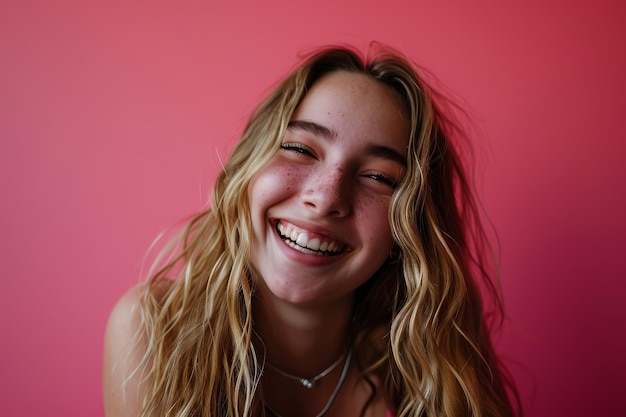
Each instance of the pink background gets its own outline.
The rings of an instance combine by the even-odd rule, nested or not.
[[[623,267],[626,229],[625,156],[626,117],[626,8],[623,1],[432,1],[320,1],[295,6],[295,1],[177,1],[17,1],[0,3],[0,207],[2,277],[0,281],[0,416],[101,416],[101,347],[106,318],[117,297],[138,281],[140,264],[150,243],[160,231],[204,205],[221,157],[225,159],[253,106],[294,63],[298,54],[321,44],[344,42],[364,48],[375,39],[401,48],[432,71],[461,97],[477,125],[476,140],[480,165],[479,188],[501,238],[503,287],[509,315],[498,349],[512,361],[528,416],[572,416],[617,415],[623,411],[626,277]]]

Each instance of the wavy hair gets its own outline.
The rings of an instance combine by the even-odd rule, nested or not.
[[[215,182],[211,207],[191,218],[169,249],[170,258],[152,277],[141,298],[142,326],[139,336],[148,347],[140,368],[147,391],[142,415],[175,417],[264,415],[262,392],[258,389],[263,363],[252,341],[252,303],[255,283],[254,272],[249,262],[252,237],[248,190],[252,178],[277,152],[292,115],[313,84],[324,75],[339,70],[369,75],[397,93],[411,119],[407,155],[407,172],[393,195],[388,217],[395,242],[394,254],[367,283],[356,291],[352,325],[356,361],[364,376],[373,372],[383,381],[380,388],[399,416],[511,416],[515,414],[509,396],[518,397],[512,380],[493,350],[481,294],[487,294],[497,316],[504,316],[496,277],[486,268],[487,239],[480,221],[480,213],[458,152],[463,132],[454,121],[454,106],[424,81],[423,71],[395,51],[377,46],[365,58],[350,48],[334,47],[315,52],[279,84],[254,112],[231,156]],[[163,279],[177,278],[163,290]]]

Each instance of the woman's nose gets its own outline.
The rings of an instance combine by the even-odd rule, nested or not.
[[[343,217],[348,215],[351,210],[351,194],[348,177],[346,169],[340,166],[335,166],[331,168],[325,167],[321,167],[310,177],[305,186],[303,194],[303,201],[306,206],[320,216],[328,216]]]

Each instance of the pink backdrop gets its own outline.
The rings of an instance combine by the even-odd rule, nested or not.
[[[308,5],[265,0],[261,2],[155,1],[18,1],[0,4],[0,169],[2,278],[0,282],[0,416],[101,416],[101,346],[106,318],[117,297],[137,282],[143,254],[159,231],[203,206],[221,157],[227,156],[251,109],[303,51],[322,44],[344,42],[363,48],[373,39],[397,46],[433,71],[466,102],[479,127],[476,140],[481,164],[480,186],[486,207],[501,235],[503,284],[509,315],[498,349],[515,363],[513,367],[529,416],[571,416],[616,415],[622,411],[626,317],[623,302],[626,297],[623,263],[626,229],[625,157],[626,110],[626,8],[621,1],[460,2],[378,1],[373,2],[320,0]]]

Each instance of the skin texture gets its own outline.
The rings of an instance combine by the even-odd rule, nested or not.
[[[135,417],[140,414],[145,394],[145,389],[141,379],[141,371],[136,372],[146,348],[146,344],[141,340],[136,344],[132,343],[140,327],[141,319],[139,304],[145,283],[130,290],[118,301],[109,318],[105,333],[103,359],[103,398],[106,417]],[[171,285],[171,281],[161,281],[159,285],[154,288],[156,300],[161,299],[167,288]]]
[[[315,83],[294,114],[277,155],[253,179],[249,192],[253,232],[251,261],[259,277],[253,305],[256,330],[264,342],[268,362],[293,374],[307,376],[316,375],[343,354],[347,348],[347,329],[351,315],[354,291],[378,270],[394,247],[388,219],[389,204],[395,185],[404,175],[408,128],[405,114],[396,96],[385,86],[365,75],[339,71],[327,75]],[[282,415],[307,415],[324,407],[342,372],[339,366],[310,391],[268,369],[262,382],[267,402]],[[358,416],[371,391],[353,366],[344,387],[328,415]],[[324,242],[333,242],[337,254],[326,256],[299,250],[288,245],[277,230],[277,223],[281,223],[281,234],[287,228]],[[386,402],[379,395],[368,408],[366,415],[383,416]]]
[[[105,333],[103,377],[103,394],[105,413],[107,417],[129,417],[139,415],[144,394],[138,373],[127,381],[126,388],[122,388],[128,376],[140,363],[141,355],[138,349],[130,350],[130,342],[140,326],[140,317],[138,309],[139,298],[142,291],[141,287],[136,287],[124,295],[117,303],[110,316]]]

